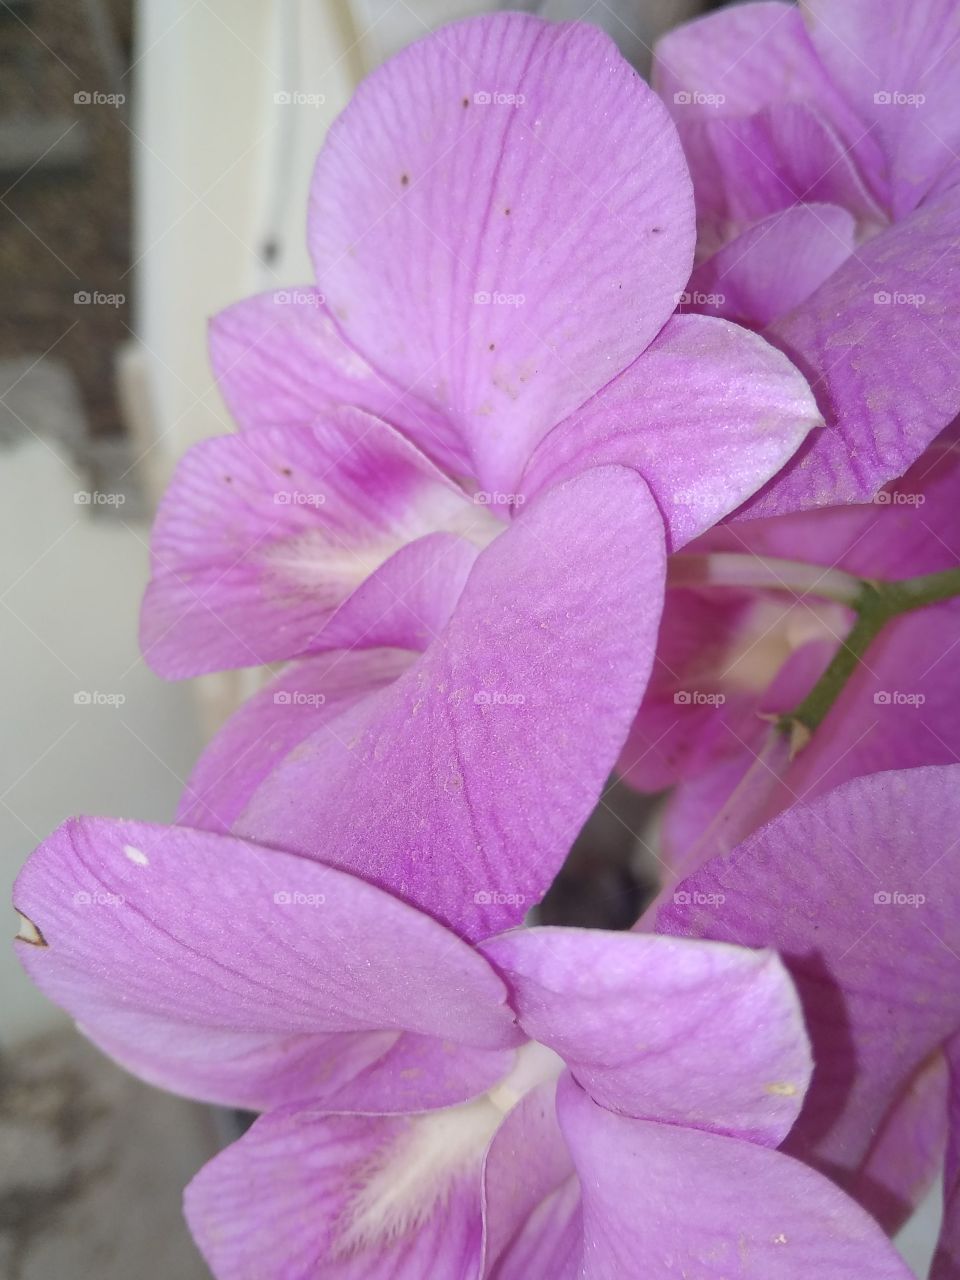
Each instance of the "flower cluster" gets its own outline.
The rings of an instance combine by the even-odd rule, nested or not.
[[[172,826],[81,817],[37,848],[16,883],[20,958],[34,980],[105,1052],[154,1085],[260,1115],[246,1134],[198,1173],[185,1198],[193,1236],[219,1280],[708,1277],[902,1280],[908,1273],[889,1240],[938,1170],[950,1117],[945,1219],[933,1280],[948,1280],[960,1263],[960,682],[960,474],[953,417],[960,409],[959,0],[825,0],[737,5],[669,34],[657,50],[654,93],[596,28],[504,13],[453,24],[411,46],[366,79],[317,158],[307,227],[316,281],[241,301],[212,321],[211,361],[240,431],[200,443],[182,461],[157,514],[141,629],[145,659],[166,678],[284,663],[219,732],[197,763]],[[671,790],[657,843],[662,887],[630,932],[538,924],[536,910],[614,771],[639,791]]]

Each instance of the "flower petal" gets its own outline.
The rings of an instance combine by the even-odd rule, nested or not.
[[[518,1040],[502,984],[481,958],[436,922],[363,881],[314,862],[225,837],[182,828],[102,819],[74,819],[37,848],[15,884],[15,901],[44,944],[18,943],[19,958],[37,985],[81,1022],[87,1034],[130,1069],[165,1087],[237,1105],[262,1107],[337,1091],[349,1074],[336,1063],[331,1033],[348,1033],[342,1048],[350,1053],[352,1075],[391,1049],[392,1039],[379,1033],[407,1030],[481,1048],[507,1047]],[[355,1035],[378,1032],[376,1045]]]
[[[185,1213],[196,1242],[218,1280],[282,1280],[319,1275],[335,1280],[479,1280],[482,1234],[480,1173],[482,1157],[465,1140],[457,1109],[418,1117],[282,1112],[260,1118],[242,1139],[208,1163],[186,1189]]]
[[[692,163],[699,215],[723,210],[722,193],[734,201],[754,198],[758,187],[776,191],[775,174],[786,176],[799,158],[782,131],[791,122],[807,133],[809,144],[807,187],[818,171],[829,182],[842,182],[856,194],[858,167],[876,193],[884,192],[882,152],[860,117],[830,77],[795,5],[763,2],[731,5],[671,31],[658,42],[655,52],[654,83],[671,110]],[[722,172],[741,150],[740,160],[747,162],[746,143],[756,152],[764,151],[763,134],[771,141],[778,139],[767,159],[770,171],[759,172],[757,155],[746,185],[738,191],[733,177]],[[839,200],[846,208],[876,209],[862,187],[853,204]],[[768,122],[739,131],[744,120],[765,114]],[[804,109],[798,115],[779,109],[798,105]],[[711,174],[711,162],[719,159],[721,173]]]
[[[960,316],[954,303],[960,286],[960,189],[954,189],[858,249],[805,303],[766,332],[807,374],[823,410],[829,429],[812,434],[780,475],[745,507],[749,518],[842,503],[869,502],[883,485],[903,474],[960,409],[957,347],[960,343]]]
[[[834,85],[839,88],[885,157],[893,216],[899,218],[914,209],[944,170],[955,165],[960,144],[960,112],[957,108],[956,86],[960,71],[960,14],[954,0],[885,0],[882,15],[871,0],[801,0],[812,41]]]
[[[510,986],[511,1002],[526,1033],[559,1053],[590,1097],[610,1110],[670,1123],[722,1131],[774,1147],[784,1139],[799,1112],[812,1067],[801,1010],[791,981],[775,954],[730,947],[692,946],[685,940],[657,938],[650,935],[547,927],[517,930],[485,943],[482,949]]]
[[[235,827],[239,833],[356,871],[438,916],[463,935],[481,938],[518,922],[549,886],[616,759],[649,674],[662,602],[664,563],[662,520],[642,479],[630,470],[613,467],[589,471],[535,501],[479,556],[447,629],[416,664],[382,692],[300,745],[266,780]]]
[[[737,507],[774,475],[795,452],[809,431],[823,421],[806,380],[788,360],[758,336],[720,319],[691,315],[672,318],[642,357],[556,430],[540,445],[523,480],[530,493],[587,467],[615,463],[636,468],[650,486],[667,523],[670,550],[676,550]]]
[[[527,1093],[506,1116],[492,1141],[484,1162],[484,1275],[495,1275],[498,1280],[575,1280],[582,1239],[582,1226],[579,1210],[579,1188],[570,1154],[558,1125],[555,1106],[556,1082],[549,1082]]]
[[[485,541],[503,526],[484,507],[475,504],[416,449],[384,423],[357,410],[340,409],[309,427],[266,427],[200,442],[182,461],[160,508],[152,535],[152,579],[143,604],[141,642],[145,657],[160,674],[173,678],[291,658],[321,647],[320,634],[341,603],[402,546],[436,530],[450,530]]]
[[[227,835],[259,786],[279,763],[304,740],[327,725],[332,733],[335,722],[359,703],[399,677],[414,660],[414,654],[401,651],[374,649],[326,654],[290,665],[283,673],[239,707],[205,749],[187,781],[177,814],[177,823]]]
[[[910,1280],[911,1273],[875,1222],[824,1177],[779,1152],[718,1134],[615,1115],[596,1104],[567,1076],[558,1088],[558,1115],[576,1164],[583,1192],[584,1254],[580,1275],[586,1280],[608,1280],[621,1276],[704,1275],[733,1280],[848,1280],[855,1275],[877,1280]]]
[[[481,488],[513,491],[531,450],[547,431],[635,359],[669,317],[693,261],[694,215],[686,163],[665,109],[603,33],[585,24],[556,25],[522,14],[498,14],[455,23],[405,49],[365,80],[331,132],[316,165],[309,225],[310,243],[318,278],[345,336],[398,383],[450,417],[467,444]]]
[[[447,420],[423,401],[390,384],[342,336],[316,285],[303,285],[256,295],[230,306],[212,319],[209,334],[210,358],[222,394],[236,422],[245,429],[267,426],[313,426],[322,415],[339,406],[351,405],[390,422],[439,463],[455,472],[464,470],[466,454]]]
[[[776,213],[750,226],[695,269],[686,292],[692,306],[707,314],[720,316],[760,329],[802,304],[852,253],[855,246],[855,223],[851,214],[836,205],[802,203]]]
[[[856,779],[807,804],[797,804],[746,840],[730,856],[713,859],[687,879],[657,915],[657,929],[676,935],[705,936],[749,946],[771,946],[781,952],[800,992],[817,1066],[801,1115],[787,1142],[787,1149],[837,1178],[851,1178],[869,1151],[876,1131],[914,1072],[960,1024],[960,918],[955,831],[960,827],[960,765],[894,771]],[[829,886],[829,893],[812,892],[815,885]]]

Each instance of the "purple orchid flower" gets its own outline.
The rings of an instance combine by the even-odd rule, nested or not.
[[[795,711],[848,635],[853,615],[845,604],[830,600],[832,577],[838,570],[866,580],[903,579],[955,568],[960,560],[960,454],[952,429],[900,481],[881,492],[879,502],[717,527],[688,550],[721,559],[731,553],[747,573],[770,564],[769,589],[677,586],[668,593],[655,672],[621,758],[620,771],[638,789],[652,791],[675,786],[665,819],[662,856],[674,875],[687,873],[708,850],[706,831],[730,845],[739,839],[717,827],[733,814],[732,831],[743,834],[798,800],[808,800],[852,778],[884,770],[953,763],[960,757],[960,686],[955,655],[960,644],[960,598],[947,599],[889,621],[866,652],[812,738],[792,758],[785,749],[776,762],[764,757],[774,718]],[[810,567],[809,594],[779,575],[798,548]],[[762,776],[764,795],[742,787],[751,768]]]
[[[717,318],[673,315],[691,268],[695,228],[690,178],[674,127],[662,105],[598,30],[579,24],[553,25],[528,16],[500,14],[451,25],[405,50],[368,79],[332,130],[316,164],[308,233],[318,284],[255,297],[228,309],[211,326],[212,359],[222,391],[243,432],[202,443],[184,459],[159,512],[153,540],[153,577],[143,609],[142,648],[157,672],[172,678],[362,645],[424,649],[437,634],[416,599],[437,596],[453,606],[475,553],[525,517],[537,495],[596,466],[621,466],[643,477],[657,506],[642,496],[651,557],[664,537],[676,549],[747,499],[785,463],[820,417],[807,384],[786,358],[755,335]]]
[[[960,1015],[960,909],[957,829],[960,822],[960,765],[884,772],[852,780],[810,802],[793,806],[725,857],[715,857],[676,887],[657,913],[657,927],[664,932],[778,949],[797,984],[813,1046],[815,1072],[800,1115],[783,1149],[826,1173],[863,1203],[892,1231],[900,1224],[941,1163],[947,1116],[942,1050],[948,1049],[954,1065],[944,1231],[933,1278],[943,1280],[957,1273],[960,1206],[957,1202],[958,1089],[955,1071]]]
[[[291,1280],[311,1274],[459,1279],[683,1274],[707,1266],[747,1280],[865,1277],[904,1280],[909,1274],[873,1220],[820,1174],[777,1150],[800,1110],[812,1066],[796,994],[775,954],[713,943],[559,928],[520,929],[471,946],[431,918],[365,881],[314,861],[211,833],[108,820],[75,820],[38,848],[16,883],[16,900],[26,918],[18,951],[33,981],[72,1013],[99,1046],[153,1083],[220,1102],[272,1108],[245,1137],[206,1167],[187,1191],[187,1215],[198,1242],[219,1280]]]
[[[830,429],[810,438],[782,474],[745,508],[748,515],[773,515],[832,503],[868,501],[880,487],[904,472],[960,409],[956,296],[960,275],[960,116],[953,87],[960,73],[960,9],[954,0],[802,0],[802,4],[752,3],[728,7],[670,33],[657,45],[655,79],[676,120],[692,169],[700,228],[699,261],[686,295],[698,309],[757,326],[810,376]]]
[[[615,762],[649,675],[662,603],[665,545],[678,546],[733,508],[783,464],[818,417],[809,388],[785,358],[756,336],[718,319],[671,316],[693,254],[693,205],[685,163],[668,113],[600,32],[512,14],[459,23],[407,49],[368,80],[331,133],[316,167],[309,236],[320,288],[253,299],[231,309],[213,325],[214,364],[244,431],[203,443],[186,457],[159,512],[153,543],[154,575],[142,613],[144,653],[167,676],[305,657],[211,746],[188,790],[179,820],[327,860],[376,881],[473,939],[517,923],[548,887]],[[504,796],[511,807],[512,840],[505,835]]]

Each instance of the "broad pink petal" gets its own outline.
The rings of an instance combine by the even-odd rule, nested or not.
[[[321,646],[320,634],[341,603],[402,546],[439,529],[487,540],[501,526],[486,508],[474,503],[398,433],[379,420],[351,408],[333,411],[308,427],[266,427],[200,442],[182,461],[160,507],[152,535],[152,579],[142,607],[141,642],[145,657],[160,674],[172,678],[293,658]]]
[[[637,469],[649,484],[667,523],[669,548],[674,551],[721,519],[762,486],[795,452],[809,431],[823,421],[805,379],[790,362],[760,337],[720,319],[690,315],[672,318],[641,358],[547,437],[535,454],[524,476],[524,487],[532,492],[586,467],[616,463]]]
[[[567,1076],[558,1088],[558,1115],[576,1164],[582,1188],[584,1232],[583,1280],[613,1280],[617,1277],[699,1276],[729,1280],[850,1280],[853,1276],[881,1280],[910,1280],[910,1272],[872,1218],[824,1177],[780,1152],[717,1134],[615,1115],[596,1104]]]
[[[658,938],[650,945],[652,935],[558,928],[520,929],[489,941],[482,948],[507,983],[519,1022],[530,1037],[556,1050],[593,1099],[610,1110],[666,1122],[735,1134],[774,1147],[785,1138],[798,1114],[812,1067],[797,994],[776,955],[732,947],[692,946],[685,940]]]
[[[416,1117],[283,1112],[261,1118],[243,1138],[206,1165],[185,1191],[185,1213],[194,1238],[218,1280],[305,1280],[316,1275],[336,1280],[478,1280],[482,1261],[481,1166],[483,1151],[459,1153],[450,1144],[442,1151],[442,1126],[446,1122],[451,1140],[456,1132],[456,1111]],[[421,1156],[417,1141],[426,1120],[436,1132],[434,1147]]]
[[[878,1220],[889,1235],[894,1235],[906,1222],[943,1168],[949,1077],[944,1055],[938,1051],[929,1062],[925,1063],[905,1087],[881,1125],[865,1161],[847,1190]]]
[[[684,303],[705,314],[721,316],[760,329],[802,304],[853,252],[855,245],[855,221],[849,212],[832,204],[801,204],[782,210],[750,226],[695,269],[685,292]]]
[[[648,678],[662,602],[664,563],[662,521],[643,481],[633,471],[612,467],[592,470],[538,498],[479,556],[447,629],[420,660],[390,686],[307,739],[276,769],[254,796],[235,829],[242,834],[353,870],[428,910],[466,936],[483,937],[516,923],[541,899],[591,809],[616,758]]]
[[[224,399],[238,424],[247,429],[265,426],[311,426],[333,409],[344,404],[357,407],[390,422],[435,460],[455,471],[463,471],[466,460],[463,444],[442,415],[414,395],[405,393],[377,372],[342,336],[316,285],[302,285],[249,297],[225,309],[212,319],[209,333],[210,359]]]
[[[585,24],[556,25],[522,14],[497,14],[453,24],[406,49],[366,79],[333,129],[317,161],[308,226],[317,277],[345,336],[398,383],[450,418],[466,441],[481,488],[513,491],[532,448],[556,424],[638,357],[669,316],[693,262],[694,214],[687,167],[667,111],[602,32]]]
[[[177,815],[179,824],[228,834],[255,791],[277,765],[303,741],[326,726],[332,726],[353,707],[397,679],[414,662],[414,654],[403,651],[374,649],[326,654],[295,663],[248,700],[233,714],[203,752],[184,788]]]
[[[809,803],[795,805],[723,858],[715,858],[679,885],[687,897],[660,907],[656,927],[665,932],[777,948],[786,962],[800,992],[817,1067],[799,1120],[788,1140],[787,1149],[839,1179],[851,1178],[869,1152],[876,1131],[909,1079],[960,1023],[960,915],[957,831],[960,826],[960,766],[900,770],[854,779]]]
[[[578,1187],[570,1154],[558,1125],[555,1106],[556,1084],[552,1081],[531,1091],[508,1113],[489,1146],[484,1165],[484,1275],[501,1280],[530,1280],[540,1276],[554,1280],[575,1280],[581,1241]]]
[[[809,377],[829,426],[811,435],[781,474],[744,509],[749,518],[834,504],[871,501],[881,487],[904,472],[960,410],[960,382],[957,349],[960,344],[960,317],[955,302],[960,285],[960,190],[954,189],[858,249],[807,302],[766,331]]]
[[[960,115],[955,92],[960,71],[960,12],[953,0],[884,0],[882,10],[871,0],[803,0],[802,5],[814,46],[833,83],[842,92],[884,155],[893,216],[898,219],[913,210],[945,170],[956,165],[960,146]]]
[[[800,11],[792,4],[763,2],[731,5],[673,30],[658,42],[655,52],[654,82],[675,117],[684,145],[689,149],[698,193],[698,212],[717,207],[717,188],[724,189],[722,174],[710,181],[699,147],[712,151],[709,139],[718,137],[725,125],[736,129],[739,121],[785,104],[800,104],[812,109],[807,118],[812,160],[820,159],[824,176],[835,183],[841,171],[847,181],[859,185],[854,175],[858,166],[876,193],[883,193],[881,152],[867,125],[833,81],[805,27]],[[767,158],[775,171],[788,170],[793,162],[785,136]],[[738,196],[732,181],[729,196],[736,200],[764,181],[757,159],[749,186]],[[813,110],[820,117],[818,126],[812,122]]]
[[[480,957],[437,923],[365,882],[312,861],[229,838],[182,828],[100,819],[75,819],[63,826],[34,852],[14,886],[17,907],[39,933],[39,940],[18,942],[18,956],[37,985],[78,1020],[88,1035],[130,1069],[164,1087],[238,1105],[261,1107],[334,1092],[392,1046],[380,1033],[406,1030],[480,1048],[504,1048],[518,1040],[502,984]],[[351,1057],[348,1071],[336,1062],[332,1033],[347,1033],[342,1048]],[[377,1032],[376,1044],[356,1035]]]

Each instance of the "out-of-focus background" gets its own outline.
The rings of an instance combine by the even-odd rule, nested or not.
[[[245,294],[311,280],[303,229],[312,162],[327,129],[362,76],[394,51],[443,22],[497,5],[470,0],[0,0],[0,556],[0,648],[4,685],[0,783],[0,889],[5,897],[29,850],[65,818],[81,812],[167,821],[202,742],[257,677],[233,674],[184,685],[165,685],[144,666],[137,649],[137,612],[146,577],[150,514],[177,458],[196,440],[232,427],[206,363],[207,317]],[[100,1057],[26,981],[7,946],[0,951],[0,1271],[1,1280],[187,1280],[208,1275],[180,1221],[179,1191],[195,1170],[229,1137],[226,1118],[138,1084]],[[606,28],[643,71],[657,33],[711,5],[704,0],[529,0],[514,4],[556,18],[584,17]],[[923,1218],[908,1228],[906,1247],[919,1268],[929,1256],[929,1223]]]

